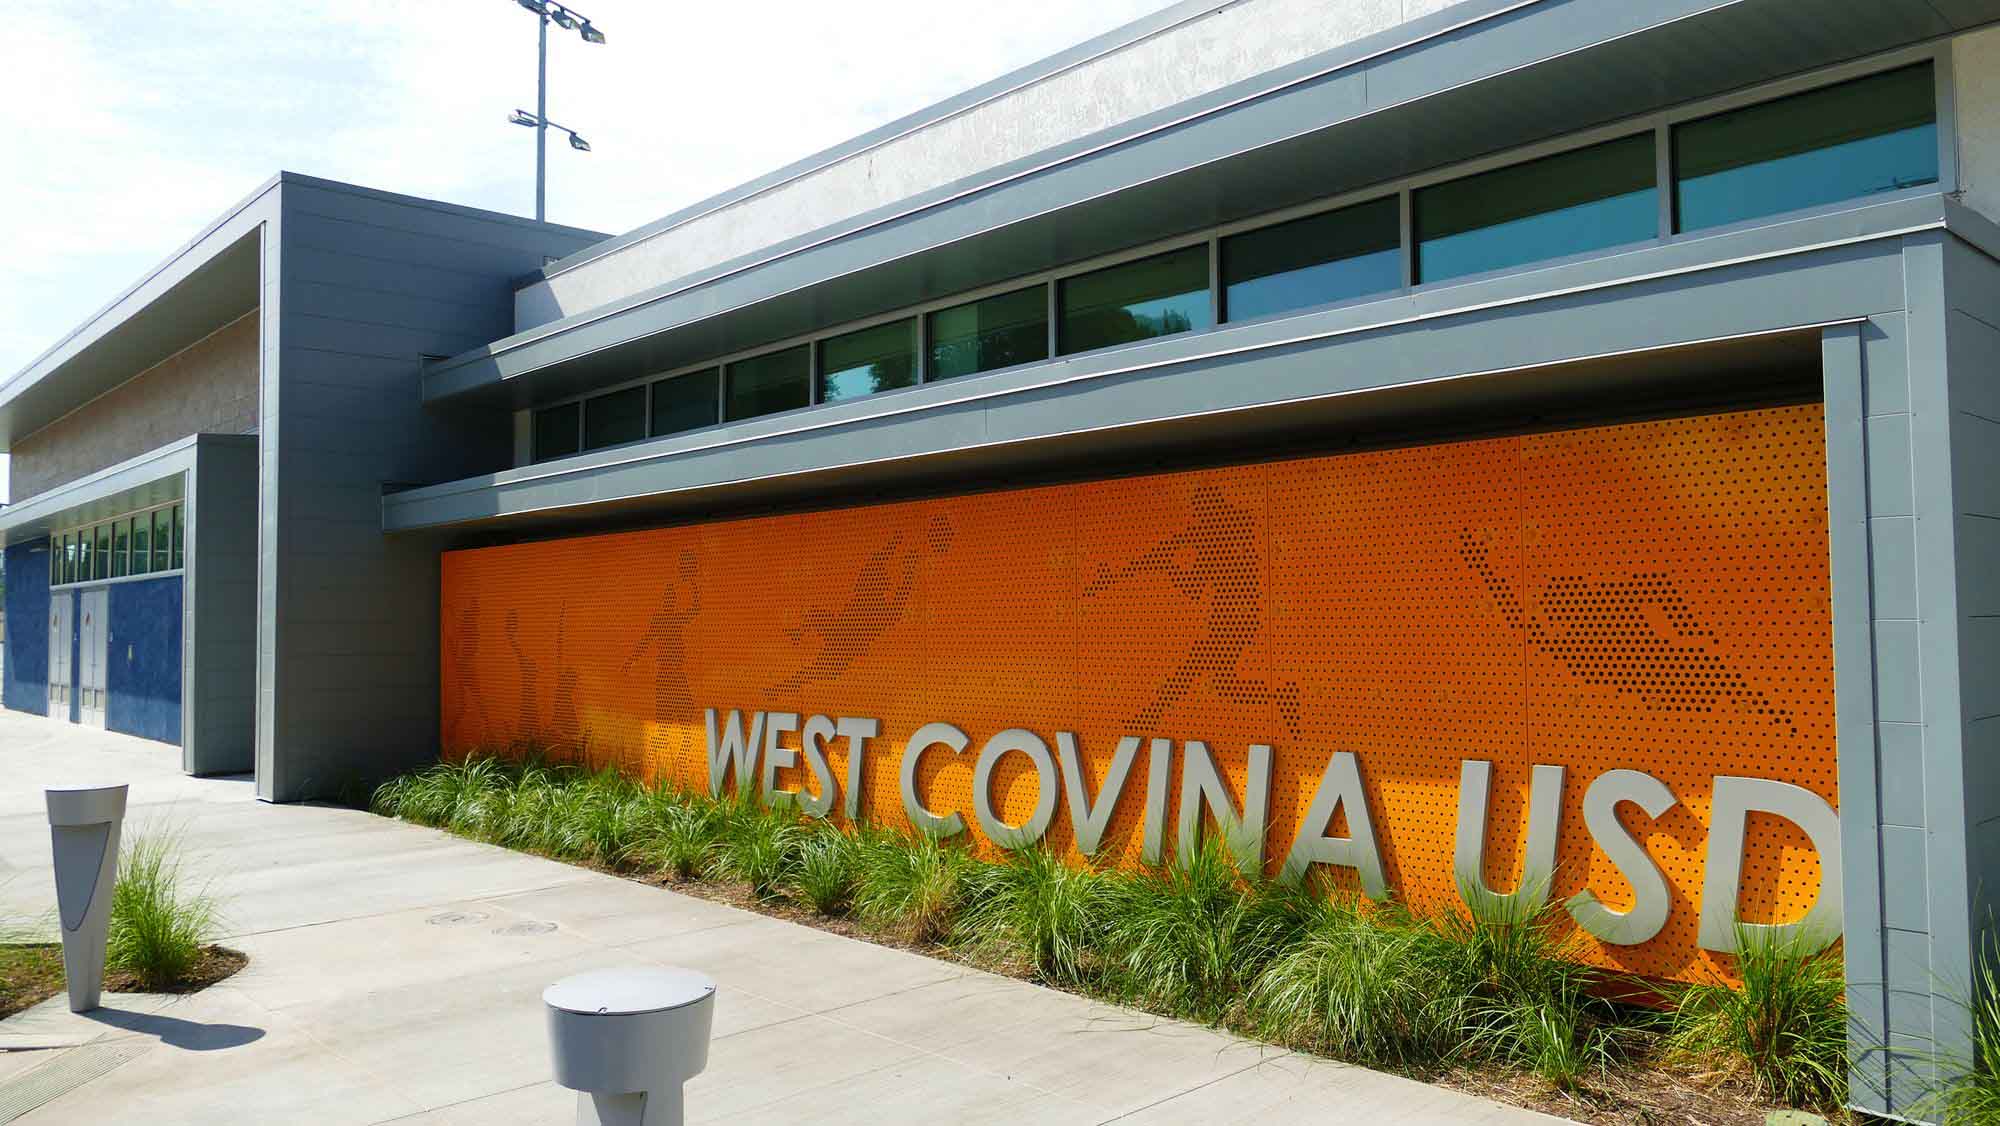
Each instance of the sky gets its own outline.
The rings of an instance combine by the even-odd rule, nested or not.
[[[533,213],[533,131],[506,122],[511,108],[535,108],[535,17],[512,0],[179,0],[13,0],[0,46],[0,103],[10,107],[0,184],[0,379],[20,369],[280,169],[527,216]],[[672,0],[578,0],[610,42],[598,47],[551,27],[548,117],[583,134],[594,151],[580,154],[551,133],[548,219],[611,233],[624,231],[1167,5],[1171,0],[746,0],[697,4]]]

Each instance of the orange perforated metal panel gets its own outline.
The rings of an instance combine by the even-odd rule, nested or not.
[[[903,824],[896,768],[905,740],[924,722],[949,721],[973,739],[965,755],[927,754],[919,777],[930,808],[972,816],[973,752],[1001,729],[1074,733],[1095,796],[1120,735],[1206,741],[1241,801],[1247,746],[1275,748],[1267,858],[1281,861],[1331,751],[1356,752],[1392,887],[1418,905],[1455,899],[1452,860],[1460,761],[1495,764],[1485,872],[1492,887],[1512,888],[1519,863],[1530,767],[1550,763],[1567,769],[1556,898],[1588,886],[1616,910],[1630,905],[1630,889],[1585,832],[1582,792],[1605,769],[1641,768],[1665,782],[1680,802],[1655,823],[1628,805],[1622,819],[1666,871],[1675,902],[1666,930],[1643,946],[1588,945],[1595,960],[1651,975],[1688,976],[1704,959],[1694,947],[1711,781],[1719,773],[1778,779],[1836,800],[1823,440],[1820,407],[1805,405],[741,520],[447,553],[443,563],[443,742],[449,751],[530,741],[617,759],[644,776],[707,782],[703,707],[875,718],[882,724],[862,771],[866,817]],[[1800,831],[1761,815],[1751,820],[1741,912],[1749,922],[1796,918],[1811,901],[1819,863]],[[1142,750],[1105,838],[1112,855],[1137,860],[1147,774]],[[996,777],[996,804],[1010,823],[1025,820],[1039,790],[1025,755],[1008,755]],[[1071,847],[1068,809],[1060,802],[1049,840]],[[789,768],[778,784],[810,788],[810,772]],[[846,778],[846,742],[833,742],[834,777]]]

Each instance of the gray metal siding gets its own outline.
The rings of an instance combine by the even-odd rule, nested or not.
[[[437,685],[436,548],[420,538],[388,540],[380,532],[380,504],[384,490],[493,470],[511,461],[511,417],[501,409],[424,412],[418,394],[422,358],[461,350],[507,332],[511,317],[511,280],[591,241],[585,234],[499,216],[287,179],[277,225],[275,354],[267,358],[261,544],[259,794],[275,801],[321,796],[346,783],[375,777],[435,754]],[[410,292],[417,276],[442,284],[425,295]]]
[[[188,525],[186,622],[184,631],[187,713],[183,766],[189,773],[205,775],[251,771],[255,756],[255,725],[257,573],[257,440],[204,437],[199,441],[187,507]]]
[[[2000,262],[1955,238],[1946,244],[1946,331],[1951,395],[1949,425],[1955,505],[1952,524],[1957,549],[1960,683],[1963,724],[1962,786],[1969,837],[1966,843],[1973,930],[1997,942],[1995,913],[2000,911]]]

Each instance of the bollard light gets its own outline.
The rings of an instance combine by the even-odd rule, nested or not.
[[[70,1008],[74,1012],[88,1011],[100,1005],[112,895],[116,878],[122,824],[129,787],[122,785],[81,788],[48,788],[45,793],[51,836],[66,981]]]
[[[578,1126],[679,1126],[684,1120],[683,1085],[707,1066],[716,985],[704,974],[674,967],[595,970],[560,980],[543,992],[557,1084],[578,1091]]]

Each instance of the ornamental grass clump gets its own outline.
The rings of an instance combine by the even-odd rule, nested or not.
[[[463,831],[479,819],[479,811],[487,808],[495,794],[511,787],[519,770],[510,761],[493,754],[475,753],[458,762],[442,762],[418,772],[391,780],[376,789],[370,806],[376,812],[431,826]]]
[[[1958,1072],[1941,1092],[1939,1117],[1944,1126],[1970,1126],[2000,1121],[2000,936],[1989,931],[1974,971],[1974,998],[1969,1007],[1973,1059],[1955,1061]]]
[[[1109,884],[1105,875],[1069,865],[1060,854],[1045,845],[1013,851],[1004,863],[980,865],[967,880],[966,903],[954,932],[955,943],[977,958],[1021,965],[1043,980],[1061,984],[1080,984],[1095,976],[1107,918]]]
[[[713,864],[727,816],[722,803],[706,795],[662,788],[645,801],[639,827],[623,858],[628,862],[657,871],[683,882],[706,874]]]
[[[1244,879],[1231,853],[1219,840],[1209,839],[1163,868],[1114,881],[1106,900],[1107,983],[1117,997],[1161,1011],[1211,1023],[1225,1019],[1265,966],[1298,936],[1310,915],[1312,896],[1297,884]]]
[[[643,789],[612,767],[589,772],[573,767],[557,767],[550,772],[554,782],[539,847],[553,856],[609,865],[623,855],[642,830]]]
[[[799,847],[791,889],[796,898],[818,914],[826,916],[840,915],[850,909],[859,878],[861,845],[859,836],[823,822],[806,830]]]
[[[1760,1097],[1795,1106],[1836,1107],[1846,1103],[1848,1017],[1844,999],[1844,980],[1840,956],[1799,933],[1771,933],[1738,926],[1735,960],[1741,986],[1719,981],[1690,984],[1676,990],[1667,1041],[1669,1058],[1746,1082]]]
[[[217,921],[217,904],[208,894],[185,887],[178,836],[170,831],[141,832],[123,848],[113,894],[106,951],[106,968],[131,972],[148,991],[164,988],[184,979],[200,959],[203,946],[211,936]]]
[[[1422,948],[1436,938],[1421,922],[1394,908],[1369,909],[1348,897],[1329,897],[1312,904],[1296,940],[1274,958],[1253,985],[1247,999],[1249,1024],[1263,1037],[1306,1051],[1372,1065],[1414,1069],[1432,1066],[1451,1049],[1456,1036],[1435,1000],[1436,983],[1424,978]]]
[[[1559,1090],[1574,1090],[1589,1069],[1603,1070],[1611,1062],[1607,1026],[1614,1017],[1611,1007],[1597,996],[1598,972],[1580,962],[1577,933],[1560,930],[1555,911],[1548,905],[1544,887],[1525,887],[1513,895],[1499,895],[1475,884],[1460,888],[1467,912],[1443,911],[1429,922],[1436,941],[1424,943],[1420,970],[1435,981],[1442,995],[1433,1017],[1460,1037],[1459,1056],[1469,1062],[1493,1063],[1533,1071]]]
[[[859,876],[854,897],[854,911],[869,925],[895,932],[915,943],[937,943],[950,933],[962,900],[965,882],[977,862],[961,847],[932,834],[866,830],[858,845]]]
[[[752,796],[742,795],[727,805],[711,865],[716,876],[748,884],[753,894],[761,898],[774,898],[788,885],[796,871],[806,831],[797,813],[788,806],[765,808]]]

